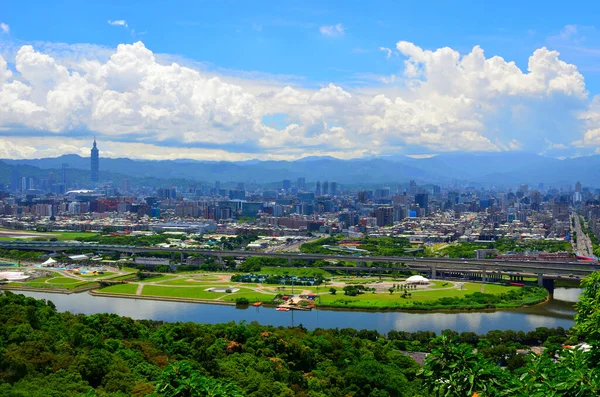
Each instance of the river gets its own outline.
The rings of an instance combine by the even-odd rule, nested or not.
[[[217,323],[235,321],[257,322],[261,324],[279,326],[302,325],[308,329],[321,328],[341,328],[374,329],[384,334],[391,330],[414,331],[425,330],[439,332],[445,329],[451,329],[460,332],[468,331],[484,334],[491,330],[516,330],[529,331],[539,327],[562,327],[566,329],[572,326],[574,313],[573,304],[581,293],[580,289],[557,288],[554,293],[554,299],[548,303],[534,307],[486,312],[448,313],[367,312],[328,310],[323,309],[306,312],[295,311],[283,312],[264,307],[256,308],[251,306],[243,309],[230,306],[94,296],[84,293],[68,295],[40,292],[21,291],[15,292],[40,299],[52,300],[59,311],[88,314],[103,313],[112,313],[137,319],[150,319],[170,322],[187,321],[202,323]]]

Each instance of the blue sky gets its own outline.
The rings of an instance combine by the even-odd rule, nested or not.
[[[112,145],[104,150],[118,156],[119,143],[156,146],[173,147],[183,141],[180,149],[167,152],[170,157],[225,158],[296,158],[312,154],[327,154],[348,157],[375,155],[435,153],[460,150],[525,150],[559,157],[592,154],[600,144],[600,123],[594,96],[600,92],[600,33],[595,26],[600,4],[593,2],[566,7],[564,2],[512,1],[497,2],[463,1],[448,2],[346,1],[333,2],[311,1],[102,1],[22,2],[8,1],[0,9],[0,51],[12,76],[6,82],[18,80],[31,87],[29,113],[37,105],[40,122],[33,124],[15,110],[0,116],[0,129],[13,137],[13,143],[32,146],[18,156],[55,155],[53,138],[68,136],[62,151],[78,149],[87,135],[97,134]],[[155,102],[140,94],[124,103],[140,115],[140,121],[129,118],[118,125],[96,118],[98,105],[115,93],[134,92],[138,88],[121,84],[132,70],[119,69],[120,77],[107,77],[108,85],[92,81],[104,92],[90,90],[93,100],[68,103],[83,115],[60,114],[35,91],[42,90],[43,81],[27,72],[32,65],[17,67],[17,54],[24,45],[32,45],[36,54],[21,58],[22,64],[40,61],[46,54],[71,75],[56,78],[47,93],[73,77],[74,70],[90,81],[93,75],[85,61],[96,60],[104,66],[120,45],[139,42],[155,56],[157,64],[168,65],[173,61],[238,88],[215,88],[212,97],[190,105],[199,107],[184,116],[181,110]],[[411,43],[424,51],[448,47],[462,57],[480,45],[487,59],[496,56],[504,58],[503,68],[512,61],[526,75],[532,53],[543,48],[560,53],[557,69],[543,72],[534,82],[519,83],[519,88],[506,88],[515,78],[503,77],[495,84],[496,73],[486,77],[491,83],[479,93],[476,85],[464,92],[435,83],[413,90],[414,83],[431,81],[445,73],[446,66],[405,46],[399,50],[398,42]],[[192,115],[207,124],[195,131],[188,126],[170,136],[165,132]],[[382,95],[392,102],[377,121],[372,118],[372,99]],[[413,59],[420,70],[434,70],[408,76],[405,61]],[[34,134],[48,141],[37,145],[17,139]],[[422,118],[391,125],[388,116],[413,118],[416,113]],[[573,74],[563,64],[574,66],[583,79],[583,89]],[[472,118],[460,102],[466,98],[477,114]],[[205,108],[207,103],[228,103],[228,109]],[[287,84],[295,90],[282,101],[280,94]],[[465,138],[465,144],[449,146],[442,141]],[[172,76],[170,71],[153,70],[156,76]],[[240,116],[239,108],[253,114]],[[361,121],[352,116],[363,111]],[[146,56],[137,48],[134,56]],[[499,83],[503,95],[495,95]],[[548,121],[549,109],[556,118]]]

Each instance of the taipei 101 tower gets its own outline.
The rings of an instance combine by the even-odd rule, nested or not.
[[[90,178],[91,176],[91,181],[95,183],[99,181],[99,151],[96,145],[96,139],[94,136],[93,148],[92,146],[91,153],[91,171]]]

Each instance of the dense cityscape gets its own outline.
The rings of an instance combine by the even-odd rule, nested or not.
[[[13,167],[10,181],[6,181],[2,199],[0,224],[6,228],[45,231],[100,231],[108,229],[118,233],[179,231],[189,233],[210,233],[222,235],[254,234],[266,237],[341,235],[351,238],[384,236],[405,238],[415,246],[428,247],[440,243],[473,242],[491,242],[506,238],[518,241],[575,241],[574,252],[578,255],[592,257],[596,254],[592,245],[576,245],[579,222],[579,217],[572,217],[573,210],[581,215],[591,234],[600,236],[600,190],[577,182],[570,186],[546,187],[542,182],[533,188],[525,184],[502,190],[457,186],[448,187],[411,181],[369,190],[353,190],[333,181],[309,181],[304,177],[281,181],[278,188],[256,186],[246,189],[245,181],[228,181],[222,184],[233,188],[222,188],[219,180],[211,186],[165,186],[154,189],[144,186],[133,186],[126,178],[119,187],[102,178],[99,149],[94,139],[90,160],[89,182],[76,190],[70,181],[68,164],[64,164],[62,174],[58,181],[51,171],[47,179],[20,177],[17,167]],[[266,242],[253,243],[249,249],[277,243],[276,238]]]

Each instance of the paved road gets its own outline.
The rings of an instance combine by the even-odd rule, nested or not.
[[[579,215],[573,212],[571,214],[572,223],[571,221],[571,227],[577,236],[577,241],[574,247],[574,249],[577,255],[586,256],[593,256],[593,248],[592,243],[588,235],[583,231]],[[572,226],[574,222],[574,227]]]

